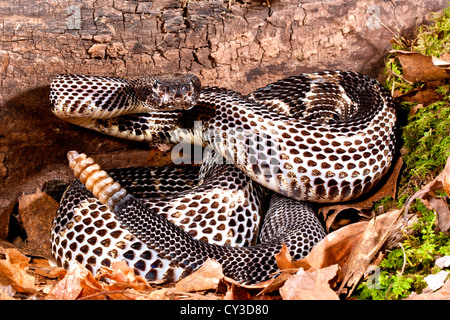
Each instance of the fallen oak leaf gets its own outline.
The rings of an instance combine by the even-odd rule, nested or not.
[[[272,278],[265,280],[261,282],[249,285],[239,283],[233,279],[228,277],[224,277],[224,281],[234,286],[239,288],[252,289],[260,289],[261,291],[256,295],[261,297],[268,293],[272,292],[279,289],[291,275],[298,271],[299,268],[304,266],[306,269],[310,267],[307,263],[302,262],[294,261],[286,245],[283,243],[281,248],[279,252],[274,255],[276,260],[279,271],[278,274],[274,273]]]
[[[443,170],[434,180],[430,182],[421,189],[411,196],[405,204],[405,214],[407,214],[410,206],[414,200],[419,199],[430,209],[435,209],[438,219],[438,223],[439,229],[443,232],[447,231],[450,227],[450,211],[446,202],[443,198],[437,197],[434,196],[434,191],[439,190],[444,190],[446,194],[450,196],[450,157],[448,156],[446,164]]]
[[[130,288],[134,289],[138,291],[142,291],[151,289],[151,287],[147,281],[143,277],[136,274],[133,268],[129,267],[127,263],[123,261],[118,261],[112,262],[111,267],[102,267],[95,277],[98,282],[100,279],[107,278],[113,281],[113,285],[105,285],[105,290],[121,290],[125,288]]]
[[[413,116],[419,109],[441,100],[445,96],[439,92],[438,87],[442,85],[447,80],[436,80],[427,82],[420,86],[420,88],[416,88],[412,90],[405,93],[399,94],[399,93],[392,95],[394,96],[394,100],[398,105],[402,102],[412,102],[417,103],[415,107],[412,108],[408,114],[409,116]]]
[[[368,221],[362,221],[345,226],[329,234],[313,247],[313,248],[307,256],[295,262],[296,264],[305,266],[307,269],[311,268],[317,270],[336,264],[342,267],[346,262],[349,256],[356,246],[367,227]]]
[[[178,291],[190,292],[203,291],[212,289],[216,289],[219,284],[225,277],[223,273],[222,266],[220,263],[212,259],[208,258],[202,265],[201,267],[189,275],[177,282],[176,286],[175,286]]]
[[[101,284],[95,280],[91,272],[88,270],[81,264],[75,262],[67,271],[65,277],[54,286],[49,293],[46,298],[50,300],[74,300],[80,297],[93,294],[102,291],[103,288]]]
[[[51,266],[49,260],[42,258],[33,258],[28,264],[30,269],[33,273],[46,278],[53,279],[57,279],[61,280],[66,274],[67,270],[63,268]]]
[[[346,262],[355,245],[357,244],[368,223],[367,221],[364,221],[351,224],[343,227],[329,234],[312,248],[308,255],[300,260],[294,261],[288,250],[287,246],[283,244],[282,249],[275,255],[278,266],[281,271],[279,275],[273,279],[265,281],[262,290],[258,295],[262,295],[268,293],[278,290],[293,273],[298,272],[299,268],[306,270],[317,270],[334,265],[343,266]]]
[[[27,271],[29,268],[28,263],[30,259],[23,255],[16,249],[8,248],[4,250],[6,260],[0,260],[0,284],[6,286],[11,285],[16,291],[28,293],[35,293],[35,278],[27,273]]]
[[[339,300],[339,298],[335,291],[331,289],[329,281],[335,277],[338,269],[338,265],[333,265],[322,269],[311,271],[306,271],[301,267],[296,274],[287,279],[284,285],[279,289],[281,297],[285,300]]]
[[[287,246],[283,242],[281,250],[275,255],[275,257],[279,270],[284,271],[282,270],[296,269],[296,270],[301,267],[305,267],[307,270],[310,266],[310,265],[302,260],[294,261],[291,255]]]
[[[366,227],[357,244],[353,249],[348,259],[348,263],[345,264],[342,269],[343,275],[339,292],[342,292],[345,286],[351,287],[347,295],[350,296],[356,286],[374,257],[379,251],[386,241],[397,229],[401,228],[402,223],[400,217],[404,210],[394,210],[375,217],[368,222]]]
[[[243,287],[250,289],[263,289],[256,296],[262,296],[266,294],[277,290],[284,285],[285,281],[293,274],[297,272],[299,268],[304,266],[307,270],[310,266],[306,263],[294,261],[291,255],[287,246],[283,242],[281,250],[275,255],[276,262],[279,269],[279,274],[275,277],[253,285],[240,285],[236,283],[236,286]]]
[[[74,300],[78,297],[82,290],[81,284],[79,279],[84,271],[80,266],[81,265],[76,264],[69,269],[66,274],[64,278],[55,285],[50,291],[46,297],[46,299],[53,300]]]
[[[297,269],[286,269],[273,279],[267,280],[262,288],[262,290],[256,295],[258,296],[262,296],[275,291],[282,287],[287,279],[293,274],[299,270]]]
[[[51,226],[56,212],[59,207],[58,201],[56,201],[46,193],[37,188],[36,193],[29,195],[21,195],[18,200],[19,205],[18,209],[20,218],[27,235],[26,243],[21,250],[25,251],[27,254],[49,258],[51,258],[51,241],[50,237],[51,231]]]
[[[407,81],[414,83],[426,82],[446,79],[450,78],[450,62],[445,60],[415,52],[400,50],[391,50],[390,53],[396,53],[401,65],[402,65],[403,73],[402,77]]]

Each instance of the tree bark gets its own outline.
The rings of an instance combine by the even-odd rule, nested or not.
[[[0,12],[2,19],[0,39],[0,240],[8,238],[10,216],[17,204],[19,195],[34,192],[50,180],[61,180],[67,182],[73,177],[67,167],[66,152],[73,149],[97,156],[97,161],[106,168],[113,167],[165,163],[171,158],[155,151],[149,153],[145,144],[122,141],[104,136],[67,124],[52,115],[49,104],[49,82],[59,73],[73,73],[124,77],[165,72],[191,72],[197,74],[205,85],[218,85],[246,93],[280,78],[305,72],[328,69],[337,69],[358,71],[382,79],[383,58],[390,48],[389,40],[394,36],[385,26],[400,34],[405,34],[424,21],[427,13],[445,8],[448,0],[398,1],[356,1],[330,0],[318,2],[313,0],[295,1],[228,1],[160,0],[156,1],[94,0],[83,1],[53,0],[0,1]]]

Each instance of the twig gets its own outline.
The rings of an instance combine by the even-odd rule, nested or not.
[[[396,33],[384,23],[381,20],[375,13],[376,12],[372,10],[367,6],[366,5],[367,12],[371,14],[380,24],[383,27],[389,32],[393,35],[394,39],[399,42],[404,44],[407,48],[408,46],[407,41],[403,38],[400,35],[398,29]]]
[[[403,254],[404,256],[402,269],[400,275],[398,277],[400,278],[403,274],[404,270],[406,266],[406,253],[402,244],[400,242],[399,244],[403,252]],[[386,291],[385,298],[386,300],[387,298],[388,293],[392,287],[394,283],[391,283],[387,289]]]
[[[374,13],[376,12],[372,10],[368,7],[366,7],[368,13],[370,13],[380,24],[382,26],[392,34],[395,38],[399,39],[399,36],[386,25],[382,22],[380,18]]]

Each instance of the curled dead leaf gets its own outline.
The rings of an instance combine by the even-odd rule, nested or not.
[[[110,285],[105,285],[104,289],[108,291],[119,290],[123,289],[130,288],[140,291],[148,290],[151,288],[147,281],[143,277],[136,274],[133,268],[129,267],[125,261],[113,261],[110,268],[103,267],[97,275],[96,273],[95,279],[98,280],[107,278],[113,283]]]
[[[393,96],[395,101],[399,103],[404,101],[417,103],[417,105],[410,110],[409,115],[411,116],[415,114],[419,109],[432,103],[442,100],[443,96],[437,89],[438,87],[442,85],[444,80],[438,80],[434,81],[430,81],[423,84],[420,88],[416,88],[407,92],[403,93],[395,90]]]
[[[319,270],[334,265],[343,266],[347,261],[348,257],[364,231],[368,222],[358,222],[343,227],[329,234],[317,244],[313,248],[307,256],[299,260],[294,261],[288,250],[287,246],[283,244],[282,249],[275,256],[279,268],[281,272],[276,278],[268,280],[260,284],[252,286],[254,288],[261,285],[262,290],[258,295],[263,295],[280,289],[289,277],[301,268],[308,271]]]
[[[192,292],[208,290],[212,289],[216,289],[219,283],[224,277],[221,264],[216,261],[212,259],[208,258],[199,269],[194,272],[186,277],[177,282],[176,287],[177,290],[187,292]]]
[[[370,263],[389,237],[402,226],[400,217],[404,210],[394,210],[379,216],[377,216],[371,219],[367,224],[363,232],[348,258],[348,262],[342,268],[343,275],[341,285],[339,290],[341,291],[345,287],[351,287],[348,294],[350,295],[363,275]]]
[[[396,53],[399,59],[403,69],[403,73],[402,77],[407,81],[414,83],[426,82],[446,79],[450,78],[450,62],[445,60],[430,56],[424,55],[420,53],[400,50],[391,50],[391,53]]]
[[[59,205],[56,201],[47,194],[39,189],[37,189],[35,193],[30,195],[23,195],[19,197],[19,214],[27,235],[27,240],[25,246],[20,250],[25,250],[26,254],[38,255],[49,258],[51,258],[51,247],[50,232],[53,219]]]
[[[69,268],[64,278],[54,286],[45,299],[56,300],[74,300],[80,297],[84,289],[85,290],[84,294],[92,294],[93,292],[97,292],[101,290],[101,285],[94,279],[92,275],[83,265],[76,263]]]
[[[411,205],[414,200],[419,199],[430,209],[435,210],[437,215],[438,221],[438,226],[440,231],[444,232],[450,229],[450,210],[447,202],[444,198],[435,196],[435,190],[444,190],[450,197],[450,157],[448,157],[446,164],[443,170],[434,180],[430,182],[408,199],[405,205],[405,213],[407,213]]]
[[[450,255],[446,255],[446,256],[441,257],[437,259],[436,259],[435,263],[438,267],[442,269],[450,267]]]
[[[296,261],[295,262],[290,254],[288,247],[283,243],[280,252],[278,252],[275,256],[277,263],[278,268],[282,271],[285,270],[294,269],[296,270],[301,267],[304,267],[308,269],[311,266],[306,262],[301,261],[303,260]]]
[[[296,262],[297,265],[308,266],[306,269],[312,268],[316,270],[336,264],[343,267],[347,261],[348,257],[358,243],[360,238],[367,226],[368,222],[358,222],[343,227],[329,234],[317,244],[313,248],[307,256]]]
[[[4,249],[6,260],[0,260],[0,284],[6,286],[10,285],[17,291],[21,292],[32,293],[35,291],[35,279],[32,275],[27,274],[29,258],[20,253],[17,249],[9,248]]]
[[[338,269],[338,265],[333,265],[322,269],[311,271],[306,271],[301,267],[296,274],[290,277],[280,289],[280,295],[285,300],[339,300],[339,298],[335,291],[330,286],[329,281],[335,277]]]

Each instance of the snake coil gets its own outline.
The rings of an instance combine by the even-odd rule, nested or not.
[[[140,274],[152,281],[174,281],[190,273],[211,257],[221,263],[225,274],[242,283],[253,283],[270,278],[278,270],[274,255],[286,244],[294,260],[306,256],[313,246],[325,236],[325,232],[311,205],[303,201],[322,203],[349,201],[368,192],[388,172],[395,154],[396,113],[390,94],[376,80],[353,72],[327,71],[290,77],[270,84],[246,96],[233,91],[214,87],[200,88],[199,79],[191,75],[152,76],[133,79],[72,75],[60,75],[52,82],[50,95],[53,112],[59,117],[72,123],[113,136],[158,144],[196,143],[213,150],[200,167],[127,168],[105,172],[91,158],[73,151],[68,153],[69,163],[77,178],[66,191],[52,228],[52,252],[59,265],[67,267],[76,262],[84,264],[94,272],[102,266],[110,266],[113,260],[124,260]],[[265,212],[268,189],[274,193]]]

